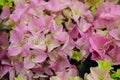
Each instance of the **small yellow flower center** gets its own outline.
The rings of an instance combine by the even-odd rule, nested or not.
[[[37,41],[36,39],[34,42],[35,45],[38,45],[39,43],[38,39]]]
[[[37,33],[38,31],[38,29],[36,29],[33,31]]]
[[[112,62],[114,62],[115,64],[116,60],[115,58],[114,58],[112,58]]]
[[[99,49],[100,51],[104,49],[102,48],[101,46]]]
[[[49,45],[50,43],[51,45],[51,41],[49,40],[45,42]]]
[[[23,43],[19,43],[19,46],[22,47],[23,45]]]
[[[31,59],[34,59],[35,57],[35,55],[33,55],[32,54]]]
[[[49,27],[47,26],[45,26],[45,29],[49,29]]]

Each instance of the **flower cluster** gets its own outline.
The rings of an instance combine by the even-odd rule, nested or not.
[[[120,78],[118,75],[120,75],[120,71],[109,73],[113,69],[112,65],[120,65],[120,23],[120,9],[119,0],[14,0],[10,0],[10,6],[3,6],[3,4],[1,8],[2,10],[0,16],[0,79],[5,80],[44,80],[83,80],[80,75],[81,70],[76,64],[75,66],[74,60],[78,63],[79,67],[91,54],[91,60],[98,62],[98,67],[90,67],[90,73],[84,75],[84,80],[111,80]],[[73,65],[72,61],[73,59]],[[7,0],[6,3],[7,5]],[[91,64],[93,63],[88,63]]]

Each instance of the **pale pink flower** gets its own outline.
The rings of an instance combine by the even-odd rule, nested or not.
[[[58,55],[57,59],[52,61],[49,61],[50,65],[49,67],[55,71],[56,72],[60,72],[58,71],[66,70],[64,69],[71,66],[71,65],[65,56],[62,56]]]
[[[77,23],[79,28],[79,32],[80,32],[82,36],[84,33],[85,32],[90,29],[90,28],[92,25],[92,24],[87,22],[83,17],[82,19],[81,17],[80,22]]]
[[[24,53],[24,50],[26,54],[22,55],[25,56],[27,55],[27,51],[29,51],[29,47],[26,40],[24,36],[25,36],[23,32],[22,31],[18,31],[20,30],[16,28],[16,30],[13,30],[12,34],[11,32],[10,41],[11,43],[9,47],[8,48],[8,55],[11,56],[15,56],[21,54],[19,53]]]
[[[47,57],[47,54],[44,52],[40,50],[31,50],[28,56],[24,58],[24,63],[23,61],[24,65],[24,68],[29,69],[33,68],[39,63],[40,63],[44,62]]]
[[[45,35],[41,33],[38,33],[28,38],[28,44],[30,48],[35,49],[39,49],[45,51],[46,50],[45,39]]]
[[[46,35],[45,40],[45,44],[47,47],[47,51],[50,52],[51,51],[55,48],[56,48],[60,46],[60,42],[58,40],[54,39],[54,38],[51,34],[47,34],[49,35]]]
[[[120,47],[120,31],[119,33],[120,28],[119,27],[114,29],[113,29],[109,32],[110,36],[111,36],[115,39],[114,40],[113,39],[114,43]]]
[[[44,26],[45,22],[44,24],[44,19],[42,15],[38,18],[34,17],[33,20],[32,18],[28,24],[28,29],[33,35],[37,33],[42,32],[44,30]]]
[[[51,1],[47,2],[46,7],[45,5],[46,9],[47,9],[51,11],[52,11],[56,12],[66,8],[67,7],[71,4],[71,1],[69,0],[49,0]]]
[[[52,34],[54,38],[62,42],[65,42],[66,38],[66,36],[69,36],[65,34],[67,33],[64,31],[62,26],[57,26],[55,30],[52,31]]]
[[[76,22],[79,18],[79,17],[83,16],[83,15],[87,10],[87,8],[83,3],[76,0],[72,0],[72,5],[71,3],[70,8],[73,14],[73,18]],[[79,9],[78,10],[78,8],[79,8]]]
[[[74,78],[75,77],[79,74],[78,73],[75,67],[73,66],[72,66],[66,70],[60,71],[61,72],[56,72],[57,75],[55,76],[53,76],[49,79],[52,80],[70,80],[68,79],[73,80]]]
[[[29,7],[25,6],[26,5],[22,3],[18,3],[16,6],[16,8],[12,14],[10,15],[10,19],[11,19],[16,22],[20,20],[24,20],[26,18],[24,17],[28,8]]]
[[[84,34],[78,39],[77,40],[75,43],[77,49],[79,49],[81,54],[81,57],[87,57],[89,55],[90,51],[90,46],[89,39],[91,35],[91,32],[87,32]]]
[[[111,36],[116,40],[120,40],[120,28],[119,27],[115,29],[114,29],[109,32],[110,36]]]
[[[23,33],[18,32],[15,30],[14,30],[11,35],[10,40],[11,43],[8,49],[8,55],[11,56],[15,56],[21,53],[22,52],[23,42],[23,37],[24,37]]]
[[[90,68],[91,73],[87,75],[87,80],[98,80],[102,79],[107,80],[112,80],[109,73],[109,70],[105,69],[102,69],[98,67],[93,67],[95,68]]]

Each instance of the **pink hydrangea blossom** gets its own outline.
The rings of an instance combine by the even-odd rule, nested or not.
[[[112,80],[110,75],[115,73],[113,69],[109,75],[109,71],[105,69],[101,69],[97,67],[91,68],[94,64],[92,64],[87,60],[93,61],[94,59],[93,63],[99,60],[109,60],[112,65],[120,65],[120,9],[119,0],[92,0],[94,1],[88,0],[10,0],[10,4],[8,0],[4,3],[0,3],[0,8],[1,12],[0,17],[0,80],[6,80],[6,78],[9,80],[20,80],[18,79],[27,80],[82,80],[84,79],[78,78],[81,76],[83,77],[85,75],[84,80],[91,80],[98,80],[102,73],[104,73],[103,77],[107,80],[107,79]],[[90,73],[87,75],[83,73],[87,66],[86,73],[90,68]],[[80,58],[79,60],[76,58]],[[87,64],[91,65],[89,66]]]
[[[26,69],[30,69],[35,67],[38,63],[40,63],[44,62],[47,57],[47,54],[45,52],[38,50],[32,50],[31,52],[30,50],[29,56],[25,57],[24,62],[24,66]]]
[[[4,8],[4,9],[1,14],[0,17],[1,19],[5,19],[5,18],[9,17],[10,13],[10,9],[11,8],[8,7]]]
[[[105,57],[105,53],[108,47],[108,43],[111,41],[109,39],[105,37],[98,34],[95,34],[91,36],[89,40],[91,45],[91,51],[94,53],[91,55],[95,55],[98,54],[101,58],[102,59],[106,58]],[[97,56],[96,57],[97,59]],[[94,58],[95,60],[95,57]]]
[[[49,0],[51,1],[47,2],[46,7],[46,9],[53,11],[56,11],[54,12],[59,11],[67,7],[71,4],[71,1],[69,0],[56,0],[58,1],[54,0]]]

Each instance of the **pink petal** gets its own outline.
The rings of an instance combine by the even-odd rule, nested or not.
[[[1,44],[0,48],[1,47],[4,49],[6,49],[4,48],[8,46],[8,36],[6,32],[3,32],[0,36],[0,46]]]
[[[11,8],[7,7],[5,8],[4,8],[0,16],[1,19],[3,19],[7,18],[10,14],[10,9]]]
[[[35,67],[35,63],[30,60],[30,58],[25,58],[24,61],[24,68],[29,69],[34,68]]]
[[[36,57],[31,60],[36,63],[41,63],[45,61],[47,57],[47,54],[45,52],[38,50],[40,51],[35,50],[30,52],[33,54],[31,55],[36,55],[34,56]]]
[[[95,34],[91,36],[89,40],[92,48],[94,50],[103,58],[104,58],[105,52],[106,48],[105,50],[105,46],[109,40],[109,39],[102,36],[98,34]]]
[[[81,22],[77,24],[79,24],[79,31],[82,32],[80,31],[85,32],[91,27],[91,26],[92,25],[85,20],[86,19],[81,18],[80,21]]]
[[[116,39],[114,40],[120,40],[120,28],[115,29],[111,30],[109,34],[113,37]]]
[[[33,36],[28,39],[28,44],[30,48],[36,49],[40,49],[44,51],[46,50],[45,39],[45,38],[44,34],[37,34]]]
[[[8,56],[15,56],[21,53],[22,51],[22,47],[18,47],[20,46],[15,44],[10,44],[10,45],[8,49]]]
[[[10,76],[9,74],[9,80],[14,80],[15,76],[15,72],[14,67],[13,69],[9,71]]]
[[[22,41],[24,36],[23,33],[22,33],[18,31],[14,30],[11,35],[10,38],[11,43],[17,43],[17,44],[21,42]]]
[[[69,6],[70,4],[70,0],[51,0],[47,3],[46,8],[47,9],[52,11],[56,11],[54,12],[59,11]],[[61,2],[61,3],[60,4],[60,2]]]
[[[1,78],[9,72],[12,68],[12,67],[8,65],[4,65],[3,67],[2,65],[2,71]]]

